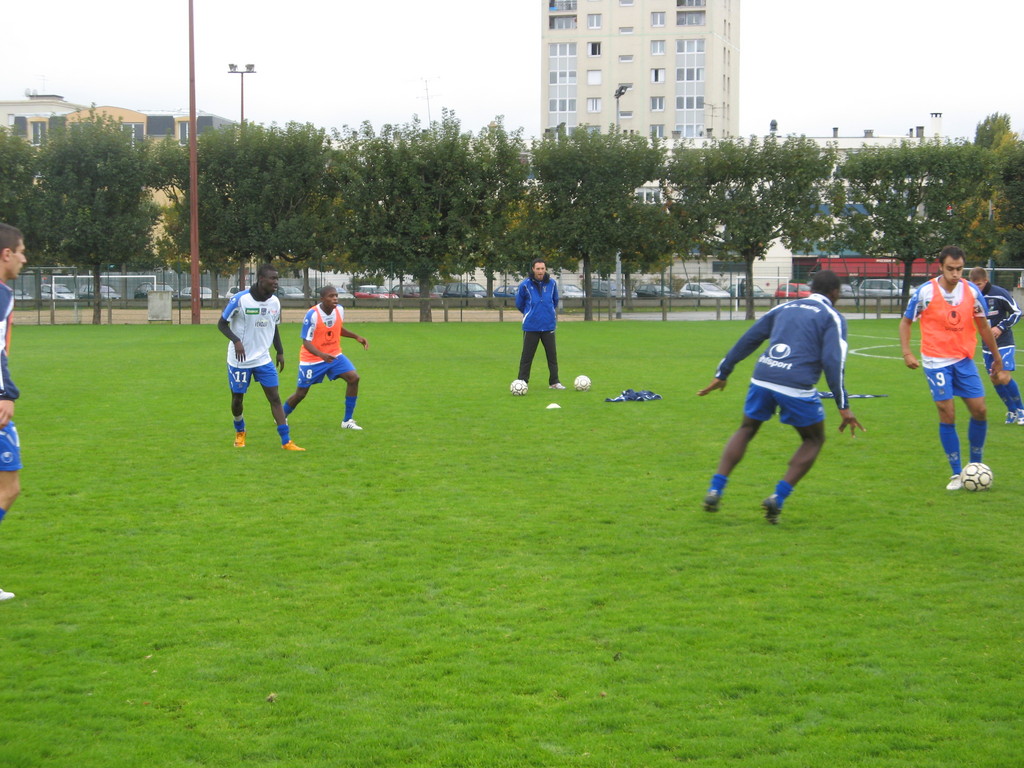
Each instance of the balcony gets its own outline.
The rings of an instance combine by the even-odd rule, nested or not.
[[[572,11],[577,10],[577,0],[549,0],[549,12]]]

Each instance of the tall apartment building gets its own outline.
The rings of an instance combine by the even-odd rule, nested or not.
[[[616,124],[620,129],[665,138],[727,137],[738,134],[740,0],[543,0],[546,8],[543,18],[541,126],[548,130],[563,125],[570,131],[581,126],[603,131]]]

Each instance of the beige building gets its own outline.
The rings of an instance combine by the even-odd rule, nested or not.
[[[740,0],[543,0],[541,127],[552,130],[563,124],[568,131],[584,125],[603,131],[616,124],[623,130],[669,139],[735,136],[738,132]]]

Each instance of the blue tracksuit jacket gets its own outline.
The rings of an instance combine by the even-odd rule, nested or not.
[[[522,281],[517,289],[516,300],[516,307],[524,314],[522,327],[524,331],[539,332],[556,330],[556,312],[559,301],[557,283],[548,276],[543,282],[539,282],[532,278],[528,278]]]

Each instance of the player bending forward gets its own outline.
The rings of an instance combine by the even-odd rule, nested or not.
[[[331,380],[342,378],[347,382],[344,417],[341,424],[342,429],[362,430],[353,417],[358,395],[359,378],[354,365],[341,351],[341,337],[351,338],[368,350],[368,343],[365,338],[345,329],[343,325],[343,308],[339,306],[337,289],[332,286],[325,286],[320,293],[321,302],[307,311],[301,329],[302,346],[300,350],[297,389],[285,402],[284,409],[286,416],[291,414],[307,395],[310,387],[323,381],[325,376]]]
[[[851,435],[863,427],[849,409],[849,401],[844,382],[844,367],[847,348],[845,318],[833,308],[841,294],[841,282],[835,273],[822,269],[811,281],[811,296],[778,305],[762,316],[737,342],[721,362],[711,383],[696,394],[702,396],[725,387],[729,376],[737,364],[751,354],[767,339],[771,344],[758,359],[750,382],[741,425],[726,445],[704,501],[704,510],[711,512],[717,511],[731,471],[740,463],[749,444],[763,424],[778,410],[781,423],[792,425],[802,439],[791,459],[785,474],[762,504],[767,522],[776,524],[785,501],[801,478],[811,469],[825,442],[824,410],[816,387],[823,370],[842,419],[840,432],[849,426]]]

